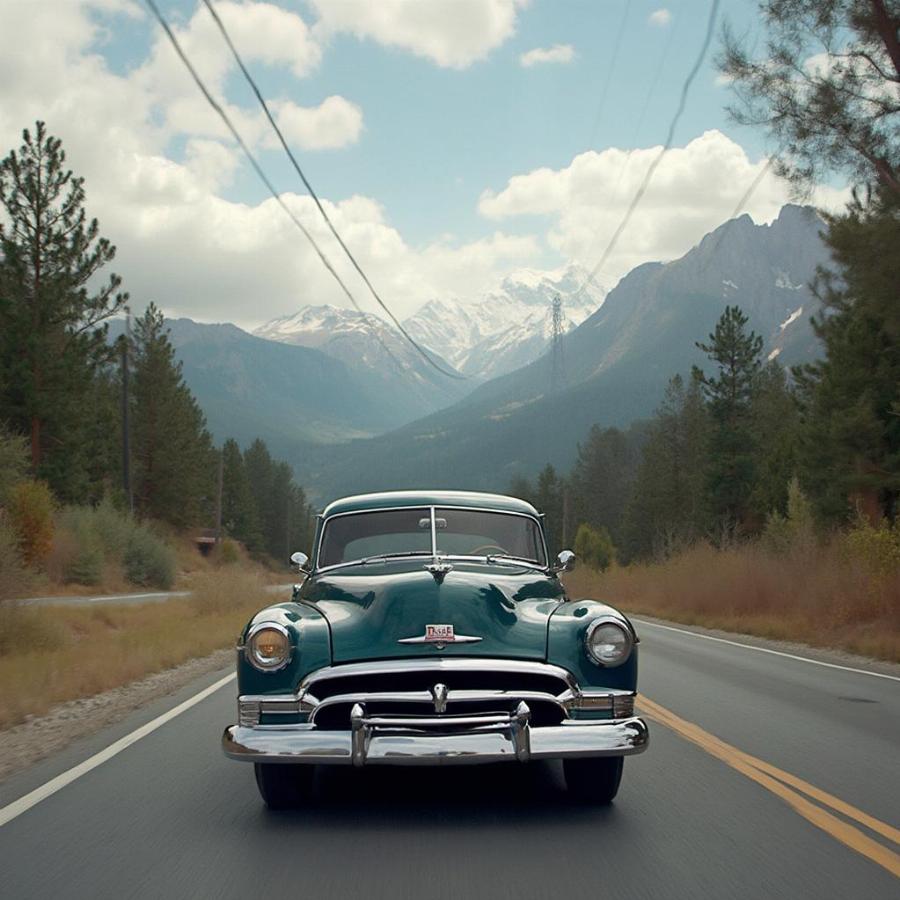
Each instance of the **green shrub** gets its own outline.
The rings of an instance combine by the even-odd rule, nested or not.
[[[80,531],[75,533],[76,537],[76,551],[73,557],[69,560],[64,572],[64,577],[67,582],[90,586],[99,584],[102,580],[105,557],[99,540],[92,531]]]
[[[605,571],[616,561],[616,549],[606,528],[595,529],[586,523],[582,523],[578,528],[575,540],[575,555],[590,568],[600,571]]]
[[[26,569],[22,561],[17,534],[8,526],[0,516],[0,602],[25,594],[32,581],[31,575]]]
[[[27,445],[25,439],[19,436],[8,433],[4,428],[0,427],[0,508],[8,502],[14,487],[25,480],[28,467],[28,458]]]
[[[54,504],[52,493],[45,482],[29,480],[19,483],[11,490],[9,504],[9,515],[10,521],[18,536],[20,548],[24,563],[30,567],[40,567],[52,549]]]
[[[864,564],[872,572],[880,576],[889,576],[900,573],[900,527],[896,522],[893,526],[883,519],[876,527],[860,515],[847,532],[842,535],[842,547],[845,555]]]
[[[174,584],[176,569],[175,555],[171,548],[145,525],[137,525],[133,530],[124,553],[123,562],[126,578],[135,585],[156,587],[167,590]]]
[[[762,546],[770,552],[781,555],[793,552],[804,553],[810,550],[816,542],[814,519],[811,504],[801,489],[797,478],[792,478],[788,486],[787,515],[782,515],[775,509],[768,514],[761,538]]]
[[[106,495],[97,507],[91,510],[92,527],[100,541],[104,552],[108,559],[117,560],[122,560],[134,531],[139,526],[130,514],[117,508],[110,498]]]
[[[237,564],[240,560],[240,552],[237,543],[228,539],[224,539],[219,542],[214,549],[213,555],[213,559],[216,565],[232,565]]]

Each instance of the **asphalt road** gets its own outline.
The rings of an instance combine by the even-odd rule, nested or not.
[[[610,809],[588,809],[569,802],[556,764],[483,768],[336,770],[319,773],[314,803],[301,813],[267,813],[257,795],[250,766],[226,760],[217,746],[223,725],[233,720],[233,680],[0,827],[0,893],[5,898],[247,897],[388,898],[711,898],[893,898],[900,896],[900,836],[900,821],[900,681],[812,664],[647,625],[641,626],[643,708],[653,714],[651,748],[627,762],[620,796]],[[2,808],[228,674],[219,672],[0,786]]]

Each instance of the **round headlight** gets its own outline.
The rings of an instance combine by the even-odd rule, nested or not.
[[[246,651],[248,660],[257,668],[263,671],[276,671],[289,663],[291,652],[290,642],[287,630],[278,623],[264,623],[252,629],[246,642]]]
[[[630,655],[633,645],[633,639],[630,631],[624,623],[607,619],[597,619],[588,628],[585,635],[586,650],[591,659],[598,664],[607,667],[617,666],[625,662]]]

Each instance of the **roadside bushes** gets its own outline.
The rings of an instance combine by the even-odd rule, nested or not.
[[[125,576],[133,584],[168,589],[173,585],[175,578],[175,557],[171,548],[145,525],[134,525],[123,556]]]
[[[59,517],[59,539],[53,555],[54,566],[66,582],[87,585],[100,584],[113,570],[134,585],[169,589],[175,581],[175,556],[168,544],[147,525],[136,521],[132,516],[115,508],[112,502],[107,499],[96,507],[71,507],[64,510]]]
[[[0,517],[0,604],[20,594],[21,590],[30,583],[30,577],[22,561],[19,546],[18,537],[11,527]]]
[[[33,568],[40,568],[51,551],[54,529],[53,524],[54,506],[53,497],[46,482],[28,480],[16,484],[10,491],[8,512],[10,521],[18,536],[23,560],[26,565]]]
[[[595,529],[586,523],[582,523],[578,528],[574,545],[576,556],[586,565],[592,569],[603,572],[616,562],[616,550],[609,533],[605,527]]]

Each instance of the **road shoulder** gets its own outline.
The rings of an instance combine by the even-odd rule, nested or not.
[[[900,678],[900,664],[858,655],[836,649],[829,649],[813,646],[799,642],[776,640],[747,634],[703,627],[660,618],[644,614],[637,614],[629,617],[636,625],[640,636],[642,622],[662,626],[685,632],[788,655],[804,658],[829,665],[854,669]]]
[[[53,708],[47,715],[31,718],[22,724],[0,732],[0,784],[4,784],[12,776],[30,768],[40,761],[59,753],[76,743],[126,719],[133,713],[170,696],[209,673],[233,667],[234,649],[223,649],[205,657],[191,660],[174,668],[155,673],[138,681],[86,698],[71,701]]]

